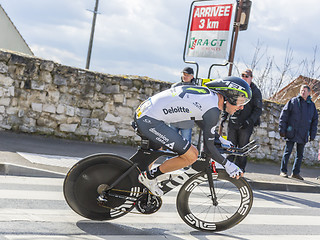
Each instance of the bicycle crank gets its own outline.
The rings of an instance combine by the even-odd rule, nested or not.
[[[156,212],[161,208],[162,204],[162,199],[159,197],[148,193],[140,196],[136,202],[135,207],[138,211],[144,214],[152,214]]]

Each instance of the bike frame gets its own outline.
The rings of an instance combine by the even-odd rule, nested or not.
[[[204,152],[202,152],[196,162],[190,166],[184,169],[185,171],[181,174],[173,177],[171,173],[165,180],[161,181],[159,186],[163,192],[165,194],[169,192],[175,188],[183,184],[190,178],[196,174],[204,171],[207,175],[212,199],[214,205],[217,204],[216,199],[216,195],[214,191],[213,179],[218,177],[218,169],[224,169],[220,164],[216,168],[216,163],[210,160],[212,159]],[[130,161],[134,164],[105,190],[100,197],[100,200],[103,201],[103,195],[104,195],[129,174],[137,167],[140,171],[144,171],[148,170],[150,164],[151,164],[157,159],[162,156],[169,156],[174,157],[179,154],[173,152],[160,150],[154,150],[149,148],[149,140],[145,139],[142,139],[141,145],[133,156],[130,157]],[[220,148],[219,149],[222,154],[230,154],[242,156],[252,151],[258,147],[257,145],[251,147],[256,141],[252,141],[245,146],[241,148],[235,148],[235,147],[231,150]],[[126,199],[134,202],[135,196],[130,199],[126,196],[122,196],[121,194],[117,194],[117,197]]]
[[[168,193],[173,189],[187,181],[191,177],[196,174],[202,171],[207,171],[205,172],[212,177],[212,174],[208,174],[214,172],[210,164],[210,157],[200,157],[195,163],[189,167],[184,169],[186,170],[182,174],[172,177],[172,174],[169,175],[168,179],[161,181],[160,187],[164,194]],[[178,155],[172,152],[139,148],[137,151],[130,159],[133,163],[137,165],[141,171],[147,170],[149,165],[155,161],[158,157],[165,156],[169,156],[173,157]],[[210,186],[210,188],[212,184],[212,180]],[[213,185],[212,188],[213,190]]]
[[[211,161],[211,159],[205,152],[201,152],[200,156],[197,161],[187,168],[185,170],[182,174],[174,177],[173,178],[171,173],[168,179],[160,182],[160,187],[164,194],[168,193],[170,191],[176,187],[183,184],[190,178],[194,175],[198,173],[203,171],[207,174],[212,198],[215,204],[215,196],[213,182],[213,178],[212,173],[218,174],[217,169],[224,169],[219,163],[217,167],[215,161]],[[151,163],[152,163],[158,158],[162,156],[169,156],[173,157],[179,155],[173,152],[160,150],[155,150],[149,149],[149,140],[145,139],[142,139],[142,143],[136,153],[129,159],[142,171],[146,171]],[[239,148],[233,147],[231,150],[229,149],[218,148],[221,154],[230,154],[238,156],[243,156],[254,150],[258,148],[258,145],[255,145],[255,139],[243,147]]]

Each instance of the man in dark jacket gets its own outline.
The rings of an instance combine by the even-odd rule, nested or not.
[[[296,97],[289,100],[282,110],[279,121],[279,128],[280,136],[285,138],[286,144],[283,156],[281,161],[280,176],[288,177],[287,165],[295,142],[297,145],[297,149],[293,167],[291,177],[302,180],[304,179],[300,175],[300,169],[303,157],[304,148],[306,143],[315,139],[317,132],[318,118],[318,114],[315,105],[312,101],[310,95],[310,87],[306,85],[302,85],[300,89],[300,94]]]
[[[249,143],[250,138],[254,127],[260,124],[260,116],[262,112],[262,96],[260,91],[257,87],[252,81],[253,77],[252,70],[248,69],[241,73],[242,79],[246,81],[250,85],[252,92],[252,98],[249,103],[245,105],[243,110],[239,110],[229,117],[228,127],[227,132],[227,137],[229,141],[230,141],[238,147],[242,147]],[[235,161],[235,164],[241,168],[244,173],[247,162],[247,157],[238,157],[230,156],[227,158],[231,161]],[[228,115],[226,112],[223,112],[220,125],[220,129],[222,129],[224,123],[227,119]]]

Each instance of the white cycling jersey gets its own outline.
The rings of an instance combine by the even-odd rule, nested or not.
[[[215,160],[220,163],[224,162],[224,158],[219,152],[214,143],[216,135],[215,128],[219,120],[220,112],[218,105],[218,97],[216,93],[205,87],[197,86],[179,86],[177,87],[168,89],[153,96],[148,99],[141,104],[136,111],[135,119],[140,133],[141,133],[154,143],[167,147],[177,152],[181,155],[185,153],[190,148],[190,143],[169,127],[168,128],[167,124],[189,120],[195,120],[196,122],[203,131],[204,146]]]
[[[146,115],[155,119],[163,121],[167,123],[172,123],[179,122],[187,120],[202,120],[204,114],[210,109],[214,108],[218,108],[218,98],[217,94],[205,87],[197,86],[178,86],[164,91],[157,94],[151,97],[144,102],[139,107],[136,112],[138,118],[142,117]]]

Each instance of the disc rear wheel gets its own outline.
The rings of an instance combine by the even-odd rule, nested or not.
[[[90,156],[80,161],[72,167],[66,176],[63,187],[65,199],[68,204],[75,212],[84,217],[94,220],[108,220],[117,218],[124,215],[133,209],[134,203],[123,198],[108,196],[105,203],[102,206],[97,199],[101,193],[113,183],[127,170],[132,166],[132,163],[126,159],[115,155],[103,154],[99,154]],[[112,195],[120,194],[124,196],[138,196],[138,192],[140,192],[139,184],[137,179],[139,171],[135,168],[111,190],[114,194]]]

